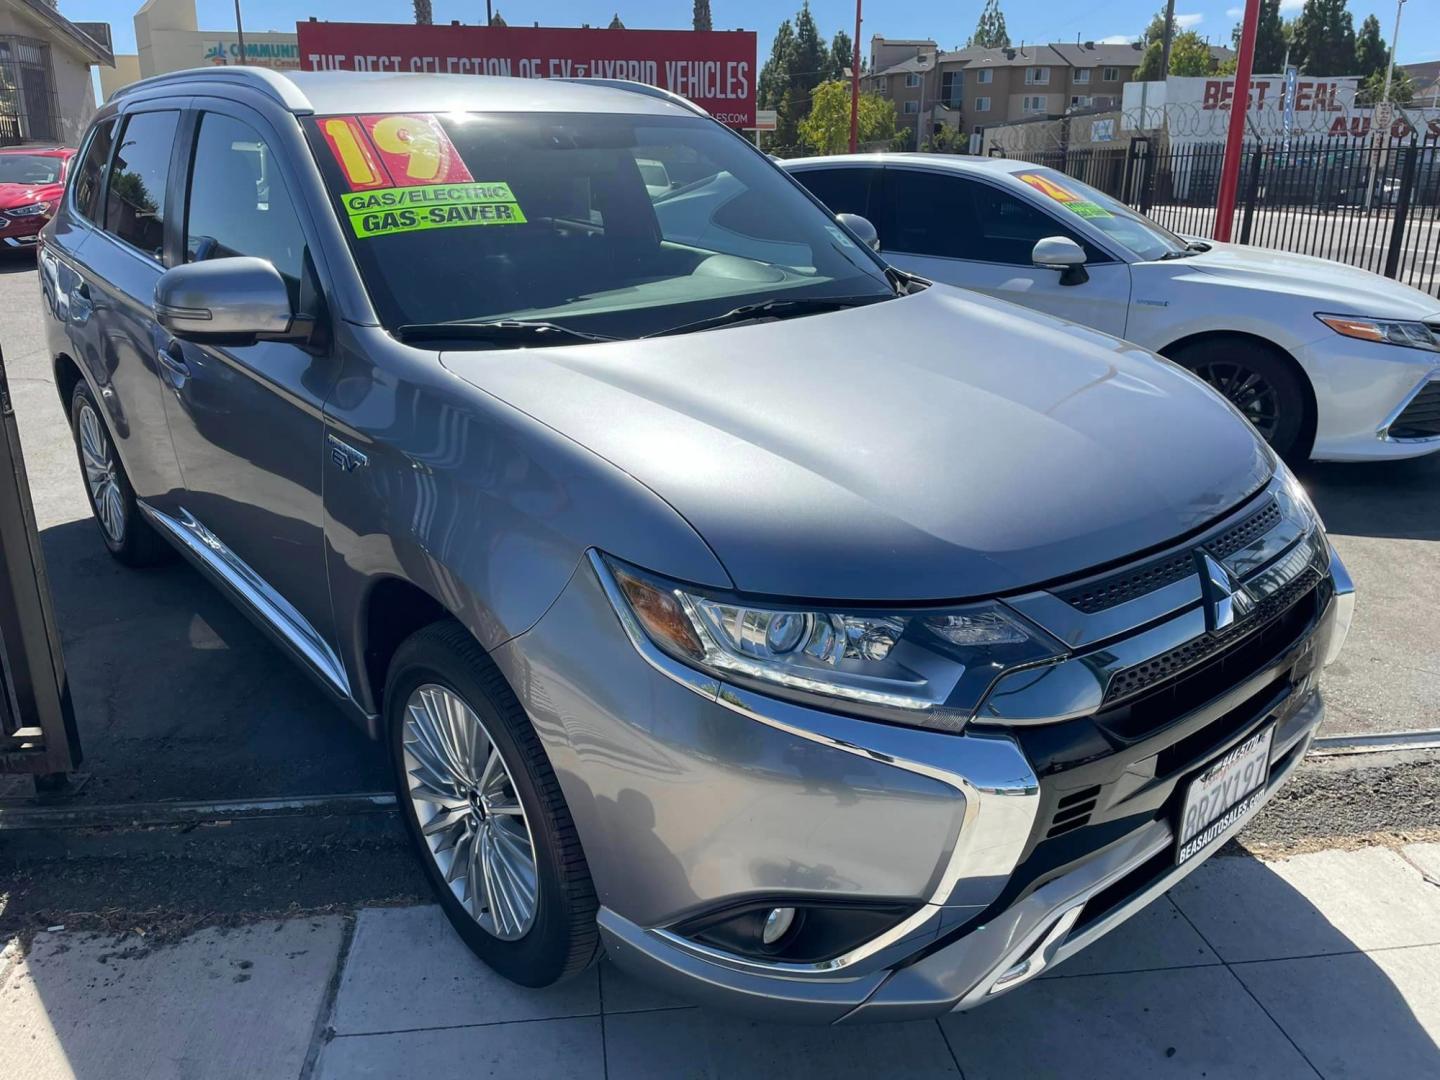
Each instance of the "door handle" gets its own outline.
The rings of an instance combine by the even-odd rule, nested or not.
[[[170,385],[177,390],[182,388],[191,375],[191,370],[184,358],[183,353],[178,343],[172,342],[159,350],[158,355],[162,377]]]

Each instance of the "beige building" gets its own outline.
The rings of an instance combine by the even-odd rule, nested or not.
[[[1063,116],[1075,111],[1103,111],[1120,107],[1123,85],[1132,79],[1144,53],[1139,44],[1065,43],[998,49],[970,47],[944,52],[931,40],[894,40],[876,36],[871,39],[871,67],[863,78],[864,88],[880,93],[895,103],[899,128],[915,130],[917,145],[942,126],[961,130],[972,136],[972,151],[977,145],[974,138],[990,127],[1039,118]],[[1229,50],[1211,48],[1218,59],[1229,55]]]
[[[74,24],[44,0],[0,0],[0,146],[27,143],[76,145],[96,108],[90,67],[112,64],[108,24]]]
[[[137,53],[117,55],[113,71],[101,71],[101,91],[107,100],[117,89],[141,78],[196,67],[241,62],[240,43],[234,27],[218,30],[199,30],[194,0],[149,0],[133,15]],[[246,28],[244,34],[244,64],[294,70],[301,65],[295,32],[253,30]]]

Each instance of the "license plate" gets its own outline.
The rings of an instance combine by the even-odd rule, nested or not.
[[[1272,725],[1253,735],[1227,753],[1192,781],[1187,792],[1181,817],[1181,828],[1176,860],[1179,865],[1202,851],[1260,800],[1268,774],[1269,759],[1274,729]]]

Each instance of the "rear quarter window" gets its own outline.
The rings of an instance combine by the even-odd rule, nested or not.
[[[100,222],[101,210],[100,199],[113,142],[113,137],[118,121],[113,118],[96,126],[92,132],[72,177],[74,208],[79,215],[93,223]]]

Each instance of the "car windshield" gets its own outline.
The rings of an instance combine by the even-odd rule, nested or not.
[[[0,183],[21,184],[29,185],[54,183],[58,181],[61,165],[61,159],[53,156],[14,154],[0,154]]]
[[[1040,168],[1017,173],[1016,177],[1070,212],[1085,219],[1109,238],[1142,260],[1155,260],[1188,250],[1185,240],[1102,192],[1055,170]]]
[[[787,315],[825,310],[824,301],[871,302],[896,294],[883,267],[767,159],[713,121],[697,117],[540,113],[450,113],[323,117],[308,121],[312,146],[380,319],[392,332],[435,331],[435,324],[465,323],[545,323],[552,341],[640,337],[714,319],[741,307],[784,300]]]

